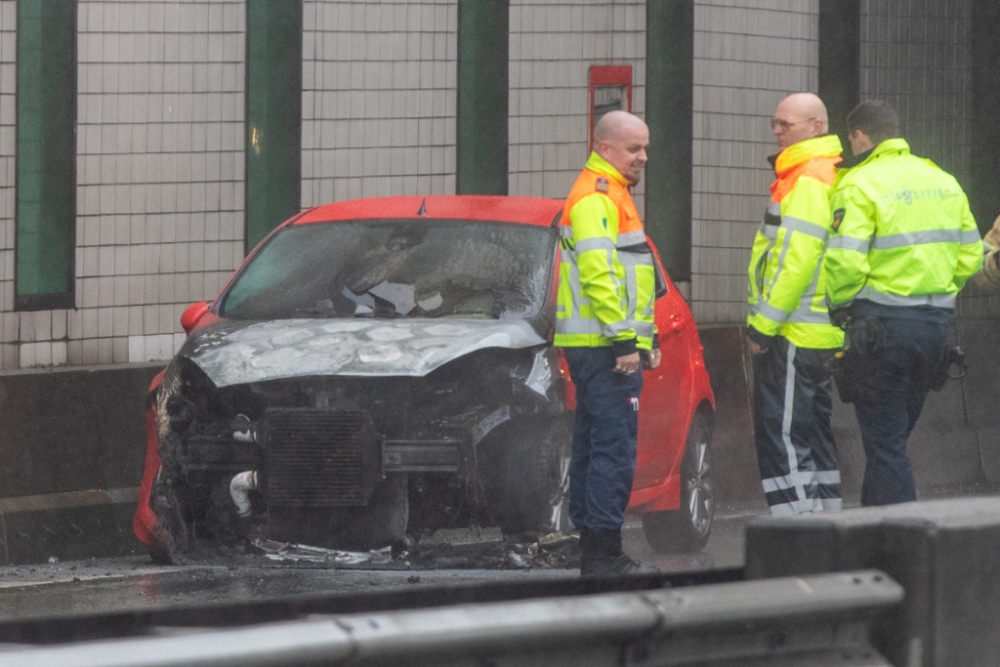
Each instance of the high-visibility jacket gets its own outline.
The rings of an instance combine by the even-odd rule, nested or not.
[[[837,135],[824,135],[793,144],[782,151],[775,160],[776,179],[771,186],[771,198],[762,224],[755,237],[749,269],[749,310],[748,325],[764,336],[781,335],[800,348],[829,349],[840,347],[843,342],[843,332],[831,324],[825,302],[825,279],[822,256],[830,222],[830,190],[835,178],[835,166],[840,162],[841,144]]]
[[[619,356],[653,348],[655,338],[654,309],[656,285],[654,260],[647,242],[642,222],[626,186],[628,181],[608,162],[593,151],[565,202],[560,224],[561,260],[554,345],[562,347],[613,347]]]
[[[982,241],[965,194],[955,178],[928,160],[913,156],[906,141],[899,137],[881,142],[862,163],[848,171],[838,182],[832,194],[833,222],[824,263],[827,275],[827,291],[831,308],[844,307],[857,298],[889,306],[931,306],[954,308],[957,293],[980,268],[983,254]]]

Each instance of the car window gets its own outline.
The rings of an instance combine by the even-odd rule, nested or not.
[[[552,280],[556,232],[550,228],[521,224],[469,221],[403,220],[368,220],[291,226],[278,231],[239,274],[222,297],[220,314],[231,319],[277,319],[311,317],[408,317],[521,318],[535,316],[546,301]]]

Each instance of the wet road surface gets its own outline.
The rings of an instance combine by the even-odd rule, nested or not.
[[[181,566],[155,566],[146,556],[125,558],[0,567],[0,620],[7,619],[145,609],[286,597],[305,594],[342,593],[504,581],[516,581],[578,576],[578,570],[547,568],[523,570],[501,569],[368,570],[323,569],[308,566],[298,567],[261,560],[259,565],[200,564]],[[625,549],[634,558],[668,572],[738,567],[743,564],[744,528],[754,514],[717,516],[708,545],[701,553],[686,555],[662,555],[653,553],[646,543],[639,523],[630,524],[625,532]]]

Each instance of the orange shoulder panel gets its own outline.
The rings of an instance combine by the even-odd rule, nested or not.
[[[620,213],[620,218],[623,208],[620,199],[621,192],[627,193],[626,189],[613,179],[585,168],[578,177],[566,199],[560,225],[571,226],[570,210],[580,199],[595,193],[605,194],[614,202]]]
[[[793,188],[798,179],[803,176],[809,176],[829,186],[833,185],[835,178],[835,166],[841,162],[841,158],[836,156],[814,158],[789,170],[776,179],[771,186],[771,200],[780,203]]]
[[[816,157],[807,163],[807,170],[801,175],[807,175],[816,179],[829,186],[833,185],[835,178],[835,167],[843,160],[839,156]]]

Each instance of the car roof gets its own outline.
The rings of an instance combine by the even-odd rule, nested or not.
[[[293,225],[335,221],[369,219],[426,219],[430,220],[451,219],[496,221],[547,226],[552,226],[556,215],[563,209],[563,200],[529,197],[465,195],[440,195],[436,196],[398,196],[357,199],[323,205],[306,211],[293,221]]]

